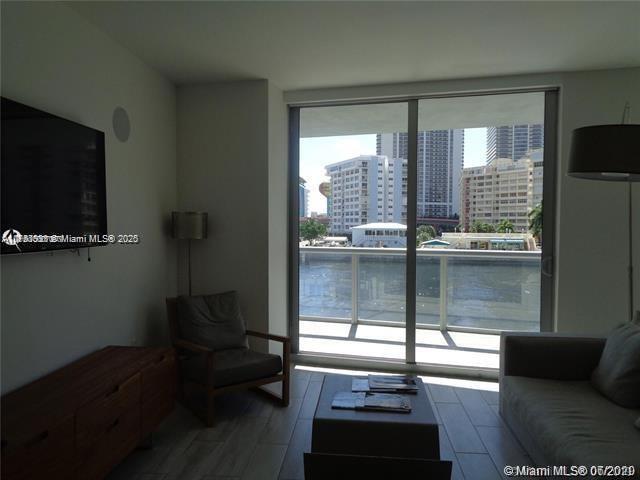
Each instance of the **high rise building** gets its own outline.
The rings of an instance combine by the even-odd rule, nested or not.
[[[418,132],[418,152],[417,217],[426,217],[449,218],[459,213],[460,209],[459,198],[460,175],[463,166],[464,152],[464,130],[459,128],[454,130],[438,130]],[[407,159],[408,139],[408,133],[377,134],[377,154],[386,156],[392,159],[400,158]]]
[[[309,210],[308,206],[309,200],[309,192],[306,186],[306,180],[299,176],[299,217],[307,217],[309,214]]]
[[[489,161],[500,158],[509,158],[517,160],[525,156],[531,151],[541,149],[544,143],[544,130],[542,124],[533,124],[529,125],[496,126],[487,128],[487,160]]]
[[[542,191],[543,171],[542,150],[539,149],[517,160],[509,158],[500,158],[492,160],[485,166],[466,168],[462,171],[461,186],[461,224],[464,231],[469,231],[474,222],[496,225],[503,220],[509,220],[514,226],[514,232],[527,232],[529,222],[528,215],[531,210],[542,201]]]
[[[332,202],[333,202],[331,190],[331,182],[323,182],[319,184],[319,191],[326,199],[326,215],[330,218],[332,214]]]
[[[326,174],[330,177],[331,201],[330,230],[332,234],[348,234],[352,227],[375,222],[406,222],[406,206],[407,162],[402,159],[395,159],[389,160],[386,156],[370,155],[362,155],[357,157],[331,164],[326,166]]]

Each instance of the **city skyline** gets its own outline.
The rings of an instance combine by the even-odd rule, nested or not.
[[[326,214],[327,207],[326,198],[319,191],[319,185],[329,180],[325,173],[325,165],[338,162],[363,155],[377,155],[376,142],[377,134],[366,134],[364,135],[351,135],[327,137],[300,138],[300,175],[306,182],[309,193],[308,200],[308,213]],[[481,166],[487,163],[486,150],[487,128],[464,129],[463,153],[464,167]]]

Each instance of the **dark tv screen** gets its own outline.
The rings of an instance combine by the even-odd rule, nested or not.
[[[101,240],[107,233],[104,134],[105,133],[2,97],[1,102],[1,215],[0,219],[2,235],[1,254],[21,253],[104,245]]]

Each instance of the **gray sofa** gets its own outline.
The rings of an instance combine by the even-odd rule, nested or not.
[[[605,344],[605,338],[595,337],[580,337],[558,334],[534,333],[503,333],[501,339],[500,378],[500,411],[503,418],[538,466],[557,465],[634,465],[640,472],[640,430],[633,424],[640,416],[640,409],[623,408],[609,400],[592,387],[590,377],[598,363]],[[632,478],[640,478],[638,473]]]

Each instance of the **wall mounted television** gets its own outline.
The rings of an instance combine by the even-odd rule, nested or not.
[[[10,254],[34,252],[104,245],[103,239],[107,234],[104,133],[88,127],[2,97],[1,102],[1,154],[0,158],[1,198],[0,230],[2,234],[1,254]]]

